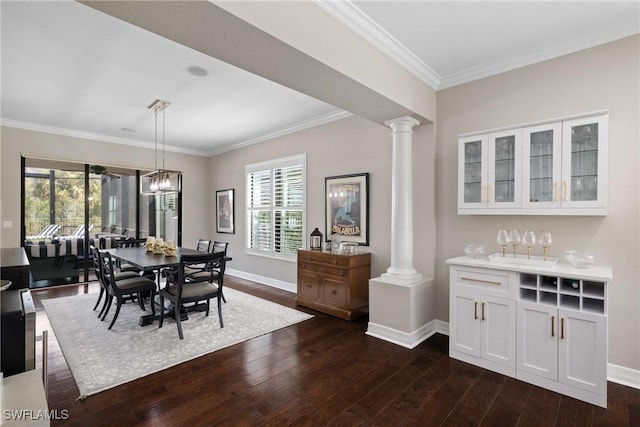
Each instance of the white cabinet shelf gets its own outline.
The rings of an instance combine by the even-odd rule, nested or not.
[[[533,215],[607,215],[608,137],[608,113],[599,113],[574,118],[570,118],[498,131],[481,132],[459,136],[458,195],[458,214]]]
[[[568,265],[558,264],[552,267],[499,264],[485,260],[465,257],[446,260],[450,267],[450,356],[599,406],[606,407],[607,323],[607,289],[612,281],[612,270],[606,267],[590,267],[586,269],[576,269]]]

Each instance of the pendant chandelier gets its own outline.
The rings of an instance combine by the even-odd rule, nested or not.
[[[152,195],[175,194],[181,192],[182,176],[182,172],[167,170],[164,168],[165,148],[165,110],[171,104],[168,101],[156,100],[148,107],[154,111],[155,121],[155,132],[154,139],[155,143],[154,156],[154,164],[155,170],[141,176],[140,187],[140,192],[145,195]],[[162,168],[158,167],[158,114],[162,112]]]

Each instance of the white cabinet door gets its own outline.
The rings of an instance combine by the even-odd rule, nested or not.
[[[517,304],[517,369],[556,381],[558,377],[558,331],[557,308],[539,304],[520,301]]]
[[[523,172],[523,208],[528,209],[551,208],[559,208],[561,205],[560,201],[562,137],[562,122],[556,122],[523,128],[523,160],[522,164]]]
[[[559,334],[559,381],[569,385],[602,395],[606,395],[606,370],[607,362],[606,317],[602,315],[559,309],[560,327]]]
[[[563,208],[601,209],[606,213],[607,199],[608,151],[608,114],[564,121],[563,126],[562,159],[562,204]]]
[[[481,345],[481,357],[503,365],[515,368],[516,362],[516,330],[514,321],[516,317],[515,309],[516,305],[515,301],[501,298],[483,296],[480,309],[481,313],[481,332],[482,336]]]
[[[471,355],[479,358],[481,354],[481,340],[479,316],[479,303],[473,294],[452,294],[450,305],[450,349]]]
[[[468,137],[460,138],[458,149],[458,205],[459,209],[469,209],[486,208],[487,200],[486,194],[487,190],[487,135],[477,135]]]
[[[488,138],[487,183],[487,208],[521,208],[521,179],[522,175],[521,168],[522,156],[521,129],[511,129],[511,130],[493,133],[489,134]]]

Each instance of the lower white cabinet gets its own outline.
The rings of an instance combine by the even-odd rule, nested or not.
[[[575,310],[561,309],[534,303],[519,301],[517,308],[517,374],[518,378],[544,386],[547,380],[578,389],[600,396],[606,396],[606,365],[607,361],[606,348],[606,317],[602,315],[581,312]]]
[[[516,362],[515,320],[516,312],[516,302],[511,296],[515,283],[516,273],[483,269],[461,267],[452,271],[450,310],[450,351],[456,358],[514,377]]]
[[[603,267],[579,269],[560,264],[553,267],[503,264],[495,265],[491,261],[464,257],[447,260],[450,265],[450,357],[470,363],[603,407],[607,406],[607,315],[606,292],[612,278],[611,269]]]

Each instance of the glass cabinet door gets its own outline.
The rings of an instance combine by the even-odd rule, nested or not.
[[[561,156],[561,121],[537,126],[528,127],[523,129],[523,207],[530,208],[551,208],[560,206],[560,202]]]
[[[606,115],[570,120],[563,122],[562,197],[562,207],[577,207],[594,208],[606,206],[607,188],[606,178],[607,174],[607,143],[606,139],[608,123]]]
[[[521,161],[522,157],[521,134],[521,129],[512,129],[512,130],[489,134],[488,141],[488,187],[487,191],[488,203],[488,207],[493,208],[512,208],[521,206]]]
[[[487,135],[477,135],[468,137],[460,138],[459,143],[459,173],[458,180],[459,184],[458,199],[458,204],[459,208],[476,208],[486,206],[487,148]]]

